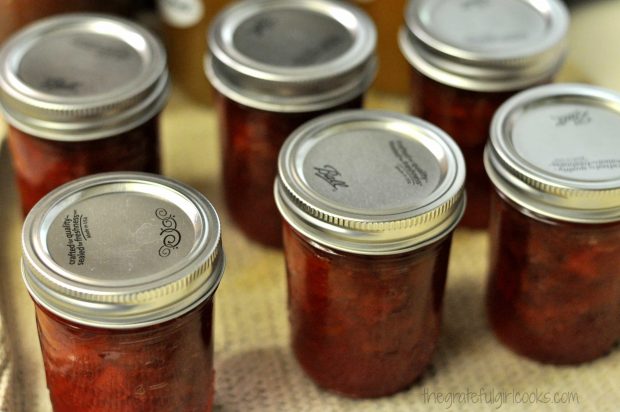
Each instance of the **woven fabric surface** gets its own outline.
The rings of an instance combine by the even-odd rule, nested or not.
[[[163,116],[162,132],[165,174],[196,187],[213,202],[222,218],[224,247],[228,258],[226,273],[216,296],[215,320],[216,412],[290,411],[354,412],[457,411],[569,411],[616,412],[620,407],[620,349],[594,362],[574,367],[559,367],[539,364],[518,356],[503,347],[494,337],[487,325],[483,304],[487,264],[488,239],[484,233],[458,230],[454,238],[445,297],[442,336],[431,366],[423,378],[408,390],[391,397],[369,401],[349,400],[326,392],[316,387],[299,368],[289,348],[289,331],[286,308],[286,288],[283,256],[281,252],[262,248],[245,239],[231,222],[224,206],[219,177],[219,149],[216,118],[211,109],[196,105],[175,92]],[[6,147],[0,151],[0,246],[0,307],[4,308],[4,331],[12,343],[14,383],[7,387],[6,352],[0,351],[0,405],[10,412],[50,412],[50,408],[34,320],[33,305],[21,280],[19,269],[21,217],[9,158]],[[407,108],[403,100],[372,96],[369,107],[405,112]],[[12,392],[14,404],[10,410],[5,407],[7,389]],[[562,80],[584,80],[579,75],[565,76]]]
[[[194,106],[176,94],[163,117],[165,173],[188,183],[207,195],[217,208],[222,218],[224,247],[228,258],[226,273],[216,296],[215,328],[216,390],[215,410],[220,412],[289,411],[386,411],[490,411],[500,409],[504,411],[579,411],[608,412],[617,411],[620,395],[617,383],[620,379],[620,349],[595,362],[576,367],[558,367],[541,365],[518,356],[504,348],[494,337],[487,326],[483,305],[488,243],[485,233],[458,230],[454,238],[445,297],[443,328],[438,350],[427,373],[409,390],[388,398],[369,401],[348,400],[317,388],[301,371],[289,348],[284,262],[282,252],[262,248],[244,238],[230,221],[223,203],[219,181],[218,141],[214,114],[206,108]],[[50,412],[31,302],[19,275],[19,235],[21,219],[7,154],[3,152],[0,158],[1,197],[0,220],[9,224],[6,231],[0,231],[0,269],[4,275],[0,280],[0,296],[5,307],[10,308],[7,326],[15,341],[16,400],[25,412]],[[402,111],[403,103],[375,96],[370,102],[370,106]]]
[[[0,313],[0,412],[6,412],[13,411],[15,407],[12,402],[13,396],[12,392],[14,387],[12,382],[13,372],[13,363],[12,354],[9,348],[8,334],[4,322],[2,313]]]

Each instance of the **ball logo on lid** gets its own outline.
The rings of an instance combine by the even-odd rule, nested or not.
[[[314,167],[315,171],[315,175],[322,179],[326,182],[332,187],[335,192],[339,187],[346,188],[350,187],[345,181],[338,178],[342,174],[333,166],[329,165],[325,165],[322,167]]]

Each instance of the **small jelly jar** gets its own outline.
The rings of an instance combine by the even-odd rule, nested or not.
[[[569,13],[559,0],[410,0],[405,15],[406,26],[401,29],[399,36],[401,50],[411,65],[410,111],[444,130],[456,140],[466,159],[468,206],[461,224],[467,228],[482,229],[488,226],[491,185],[484,170],[483,154],[493,113],[504,101],[519,91],[536,85],[550,82],[561,66],[565,52],[565,39],[569,22]]]
[[[96,411],[101,412],[133,411],[160,412],[212,411],[214,389],[212,318],[213,296],[222,276],[224,263],[218,216],[209,202],[197,191],[174,181],[146,173],[114,172],[85,177],[57,188],[36,204],[25,220],[22,239],[23,252],[22,269],[24,281],[35,304],[37,324],[47,383],[54,412]]]
[[[620,94],[586,85],[559,84],[538,87],[514,96],[499,109],[493,120],[490,140],[485,153],[485,167],[496,189],[492,201],[490,271],[487,294],[488,317],[498,339],[518,353],[544,363],[573,364],[589,361],[607,354],[620,339],[620,138]]]
[[[211,104],[213,100],[213,90],[204,73],[204,55],[207,49],[205,34],[214,16],[226,5],[234,0],[157,0],[157,4],[168,57],[168,67],[174,84],[187,95],[199,103]]]
[[[293,351],[303,369],[321,387],[350,397],[369,398],[389,395],[408,388],[420,377],[431,361],[440,332],[442,301],[447,271],[452,231],[461,218],[465,205],[464,185],[465,167],[463,158],[456,144],[448,135],[425,121],[394,113],[356,110],[327,115],[313,120],[296,130],[282,147],[279,159],[279,175],[275,187],[276,202],[285,221],[283,232],[288,284],[288,303]]]
[[[209,35],[210,54],[206,62],[207,75],[217,91],[216,102],[218,111],[222,152],[224,193],[229,212],[240,229],[250,238],[266,246],[281,247],[281,220],[272,195],[273,183],[277,173],[277,159],[281,145],[294,129],[307,121],[327,112],[348,108],[360,108],[366,91],[376,74],[376,58],[374,54],[376,39],[375,27],[369,17],[355,6],[343,2],[324,0],[293,2],[286,0],[248,0],[228,8],[217,17],[211,27]]]
[[[62,184],[79,177],[100,172],[128,170],[160,173],[160,158],[158,116],[166,101],[169,89],[165,52],[159,41],[142,27],[128,21],[102,15],[70,14],[46,19],[26,27],[10,39],[0,52],[0,106],[9,124],[8,140],[24,216],[44,194]]]

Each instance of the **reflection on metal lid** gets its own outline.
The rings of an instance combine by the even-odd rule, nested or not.
[[[213,293],[219,282],[223,269],[219,221],[214,209],[201,194],[184,185],[158,176],[139,173],[106,173],[80,179],[58,188],[45,197],[32,209],[25,222],[23,232],[23,264],[24,278],[32,295],[39,303],[53,312],[79,323],[115,328],[135,327],[164,321],[186,311]]]
[[[557,84],[535,88],[521,93],[508,100],[496,113],[491,128],[491,138],[486,151],[486,168],[495,185],[512,199],[530,209],[544,215],[564,220],[579,222],[606,222],[620,219],[620,140],[617,133],[620,128],[620,93],[588,85],[572,84]]]
[[[417,247],[447,233],[460,219],[464,204],[463,186],[465,173],[464,161],[458,147],[444,132],[422,120],[394,113],[357,110],[323,116],[306,124],[293,133],[285,143],[279,156],[279,178],[276,185],[276,199],[284,218],[301,232],[318,241],[342,250],[368,254],[392,253]]]
[[[221,93],[238,102],[256,108],[275,111],[294,112],[318,110],[334,106],[362,94],[374,78],[376,67],[375,53],[376,31],[371,19],[362,11],[350,4],[329,0],[248,0],[236,4],[223,11],[211,26],[208,37],[210,53],[206,61],[206,71],[211,82]]]
[[[0,53],[0,104],[9,122],[35,136],[57,140],[84,140],[100,138],[128,130],[149,119],[163,107],[167,97],[169,83],[164,49],[156,38],[138,25],[128,21],[103,15],[69,14],[45,19],[26,27],[7,42]]]

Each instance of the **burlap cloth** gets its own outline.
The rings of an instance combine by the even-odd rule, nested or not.
[[[223,205],[219,180],[218,142],[215,116],[211,109],[194,105],[176,92],[163,115],[164,169],[166,174],[193,185],[211,199],[221,215],[224,229],[224,245],[228,258],[226,274],[216,295],[215,331],[217,411],[386,411],[482,411],[503,410],[616,412],[620,410],[620,349],[595,362],[576,367],[543,366],[518,356],[501,346],[488,329],[482,304],[486,270],[487,239],[484,233],[458,230],[454,240],[445,299],[443,331],[438,350],[428,373],[412,388],[395,396],[373,401],[347,400],[320,390],[307,379],[297,365],[289,349],[283,257],[280,252],[262,248],[244,239],[231,223]],[[0,301],[5,323],[0,320],[0,411],[7,408],[6,393],[12,393],[15,403],[10,412],[50,412],[31,301],[21,281],[19,269],[21,218],[8,154],[5,147],[0,154]],[[620,21],[620,2],[603,2],[590,9],[580,10],[571,30],[572,53],[560,80],[590,81],[620,90],[618,71],[596,69],[606,55],[617,53],[618,37],[608,45],[615,50],[599,48],[598,54],[591,51],[599,45],[591,34],[599,35]],[[372,107],[406,112],[404,100],[372,95],[368,105]],[[15,384],[7,386],[11,365],[4,349],[6,341],[12,344]],[[606,65],[620,65],[620,57]]]

